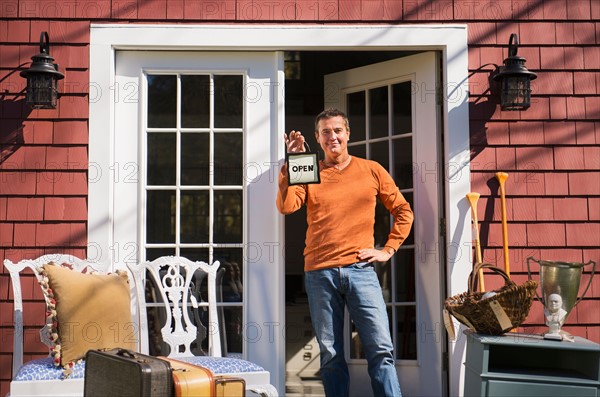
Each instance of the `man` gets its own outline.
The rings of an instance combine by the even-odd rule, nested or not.
[[[387,262],[409,234],[413,219],[413,214],[409,205],[386,170],[376,162],[350,156],[347,148],[350,132],[348,119],[342,111],[335,109],[326,109],[317,116],[315,122],[315,137],[326,155],[320,163],[321,184],[288,186],[286,164],[282,167],[279,177],[279,189],[276,202],[278,210],[284,214],[290,214],[306,204],[308,226],[304,254],[305,283],[313,328],[320,346],[321,362],[321,374],[326,395],[330,397],[341,397],[349,395],[349,375],[343,348],[343,328],[344,310],[346,306],[355,325],[364,349],[374,396],[401,396],[394,360],[392,340],[390,335],[386,307],[379,282],[373,266],[374,261]],[[394,224],[384,247],[380,250],[374,247],[374,214],[377,197],[394,217]],[[283,135],[289,153],[304,152],[304,138],[299,131],[291,131],[289,135]]]

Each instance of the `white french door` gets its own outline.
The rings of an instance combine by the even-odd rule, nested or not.
[[[433,51],[327,75],[325,77],[325,107],[338,107],[346,111],[349,117],[351,134],[348,146],[351,154],[377,161],[388,170],[413,208],[415,219],[411,234],[389,263],[376,266],[387,305],[402,390],[405,395],[443,396],[442,368],[443,330],[440,325],[441,301],[441,268],[443,264],[439,234],[441,191],[438,147],[440,138],[438,122],[436,55]],[[370,395],[371,391],[360,342],[354,331],[352,324],[347,322],[346,350],[351,371],[351,394],[355,396]],[[375,244],[383,247],[390,229],[391,216],[379,203],[376,211]]]
[[[283,295],[281,283],[272,281],[283,277],[283,271],[278,265],[278,216],[273,203],[277,185],[272,180],[277,164],[277,150],[271,148],[272,137],[279,126],[281,91],[280,52],[235,52],[117,51],[114,85],[119,94],[115,99],[115,126],[113,176],[114,201],[112,205],[114,258],[119,262],[149,260],[165,255],[180,255],[210,263],[219,260],[223,270],[221,283],[222,299],[219,304],[225,325],[224,354],[242,356],[266,367],[276,383],[280,376],[279,357],[283,355],[282,331],[276,327],[283,322],[279,296]]]

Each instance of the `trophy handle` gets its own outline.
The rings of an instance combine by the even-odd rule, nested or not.
[[[529,280],[533,280],[531,276],[530,261],[531,260],[532,260],[539,264],[539,261],[532,257],[533,256],[527,258],[527,266],[528,278]],[[537,298],[543,303],[543,299],[538,295],[537,288],[534,291]],[[587,287],[586,290],[587,292]]]
[[[591,260],[584,264],[583,265],[584,268],[586,265],[593,264],[591,273],[590,278],[586,287],[581,296],[577,298],[577,299],[573,307],[575,307],[583,298],[587,292],[591,285],[592,280],[595,273],[596,262],[592,260]]]

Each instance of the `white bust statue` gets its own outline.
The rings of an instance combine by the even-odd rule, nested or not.
[[[553,293],[548,296],[544,312],[546,319],[546,324],[549,328],[549,334],[558,335],[561,327],[563,325],[567,312],[562,308],[563,303],[562,298],[559,294]]]

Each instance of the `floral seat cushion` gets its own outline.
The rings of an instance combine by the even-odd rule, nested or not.
[[[59,380],[64,378],[64,369],[55,365],[52,357],[44,357],[46,358],[36,359],[25,363],[19,370],[14,380],[19,381],[48,380]],[[72,372],[69,378],[75,379],[80,378],[84,378],[85,372],[85,362],[83,359],[82,361],[75,363],[72,368]]]
[[[261,372],[266,371],[262,367],[254,363],[241,359],[229,357],[194,356],[189,357],[176,357],[175,359],[204,367],[210,370],[216,375],[221,374],[243,373],[254,372]]]
[[[193,357],[176,358],[179,360],[202,366],[209,369],[215,374],[225,374],[249,372],[261,372],[265,370],[262,367],[254,363],[241,359],[229,357],[191,356]],[[15,378],[16,381],[47,380],[56,380],[64,377],[62,368],[55,366],[51,357],[47,357],[30,361],[21,367]],[[85,374],[85,359],[73,366],[73,373],[68,377],[74,379],[83,378]]]

